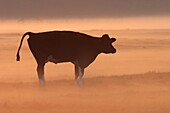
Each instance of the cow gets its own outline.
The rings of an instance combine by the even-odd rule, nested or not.
[[[107,33],[106,35],[105,33],[102,37],[96,37],[92,36],[82,33],[70,31],[50,31],[46,32],[35,33],[31,32],[27,32],[22,36],[16,57],[17,57],[16,61],[20,61],[20,57],[19,53],[25,36],[28,35],[29,37],[27,41],[30,49],[37,63],[37,71],[40,85],[44,85],[45,84],[44,73],[44,67],[47,62],[51,62],[56,64],[59,63],[66,62],[70,62],[74,64],[75,70],[75,80],[82,81],[82,78],[84,74],[84,69],[90,65],[96,58],[100,53],[107,53],[105,54],[112,53],[116,53],[116,49],[113,47],[112,43],[116,41],[116,38],[110,38]]]

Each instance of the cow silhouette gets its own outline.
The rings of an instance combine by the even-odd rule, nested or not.
[[[84,74],[84,69],[92,63],[100,53],[107,53],[105,54],[112,53],[116,53],[116,49],[111,44],[117,40],[115,38],[111,38],[106,34],[105,34],[101,37],[95,37],[85,34],[77,32],[69,31],[50,31],[48,32],[44,32],[36,33],[28,32],[24,34],[21,40],[20,45],[17,52],[17,61],[20,61],[20,57],[19,53],[25,36],[29,34],[28,43],[29,47],[37,63],[37,71],[40,85],[44,85],[45,84],[44,73],[44,67],[47,62],[59,63],[66,62],[70,62],[74,64],[75,68],[75,79],[82,82],[82,78]]]

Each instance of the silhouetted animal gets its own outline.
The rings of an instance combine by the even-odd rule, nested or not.
[[[20,57],[19,52],[21,48],[23,40],[26,35],[29,35],[28,42],[29,47],[32,53],[36,60],[37,64],[37,71],[39,79],[40,84],[44,84],[45,83],[44,76],[44,67],[47,62],[59,63],[64,62],[70,62],[74,64],[75,66],[75,79],[77,79],[81,80],[83,76],[85,68],[94,61],[98,54],[103,53],[116,53],[116,49],[111,44],[117,40],[115,38],[111,38],[106,34],[105,34],[101,37],[95,37],[91,36],[81,33],[69,31],[49,31],[51,32],[34,33],[28,32],[24,34],[21,40],[20,45],[18,49],[17,56],[17,61],[20,61]]]

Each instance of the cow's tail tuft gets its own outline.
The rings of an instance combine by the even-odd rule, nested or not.
[[[20,61],[20,55],[19,54],[22,44],[23,41],[25,36],[28,35],[32,34],[30,33],[32,32],[26,32],[22,37],[20,43],[17,53],[16,58],[17,56],[16,61]]]

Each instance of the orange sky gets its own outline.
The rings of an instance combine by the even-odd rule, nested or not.
[[[109,0],[70,0],[72,1],[64,0],[35,0],[37,1],[29,0],[0,0],[0,32],[33,31],[61,30],[80,30],[103,29],[160,29],[170,29],[170,1],[168,0]]]
[[[0,25],[1,34],[2,32],[6,32],[27,31],[38,31],[57,30],[86,30],[97,29],[101,30],[102,29],[106,30],[111,29],[169,29],[170,27],[170,17],[137,17],[133,18],[105,18],[87,19],[69,19],[57,20],[51,19],[33,20],[2,20],[0,21],[1,27]]]

